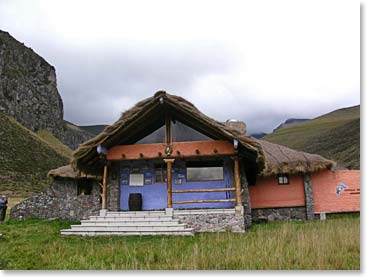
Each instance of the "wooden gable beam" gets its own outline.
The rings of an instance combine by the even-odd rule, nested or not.
[[[211,156],[218,156],[231,155],[235,154],[235,150],[232,144],[226,141],[197,141],[195,142],[172,142],[170,145],[173,152],[169,155],[165,152],[167,144],[163,143],[130,145],[125,145],[115,146],[108,150],[107,156],[107,160],[128,160],[145,159],[168,158],[204,157]]]

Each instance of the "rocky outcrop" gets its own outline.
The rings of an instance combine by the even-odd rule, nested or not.
[[[71,149],[75,149],[78,148],[79,144],[86,141],[90,139],[94,136],[88,132],[83,130],[77,126],[69,122],[65,121],[64,120],[64,125],[62,134],[59,138],[64,144],[68,145]]]
[[[82,142],[92,137],[92,135],[80,129],[73,128],[64,122],[63,117],[63,103],[57,89],[56,75],[55,68],[46,61],[31,49],[26,46],[15,39],[8,33],[0,30],[0,111],[14,118],[25,127],[35,132],[44,129],[48,130],[70,147],[74,149]]]
[[[47,63],[43,58],[38,55],[31,49],[26,47],[12,37],[7,32],[0,31],[0,111],[1,111],[13,117],[24,126],[33,131],[37,131],[42,129],[46,129],[54,133],[57,132],[58,127],[63,124],[63,103],[57,89],[55,68]]]

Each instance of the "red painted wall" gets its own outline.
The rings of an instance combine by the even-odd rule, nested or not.
[[[251,186],[249,187],[251,206],[253,208],[263,208],[280,207],[305,206],[305,198],[303,180],[303,175],[290,175],[289,178],[290,184],[283,185],[279,185],[278,182],[277,177],[275,176],[264,178],[258,178],[255,186]]]
[[[343,212],[360,211],[360,170],[339,170],[334,172],[329,170],[326,170],[312,175],[312,180],[314,197],[315,207],[315,213],[326,212]],[[341,191],[339,195],[336,194],[336,190],[340,183],[344,183],[348,188]]]

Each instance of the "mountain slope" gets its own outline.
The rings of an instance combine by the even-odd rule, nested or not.
[[[274,132],[282,128],[284,128],[297,124],[304,122],[310,119],[299,119],[291,118],[289,119],[288,119],[284,122],[282,123],[273,130],[273,132]]]
[[[338,166],[356,169],[359,169],[360,159],[360,105],[352,107],[337,110],[308,121],[280,129],[264,137],[263,139],[272,142],[287,146],[294,149],[312,153],[319,154],[338,163]]]
[[[88,125],[84,126],[78,126],[79,128],[88,132],[89,133],[94,134],[92,135],[97,135],[104,130],[104,128],[108,126],[109,125]]]
[[[33,132],[24,127],[14,119],[0,112],[0,191],[8,190],[13,191],[29,191],[34,192],[42,190],[47,185],[47,172],[51,169],[67,164],[70,159],[66,156],[61,154],[49,145],[51,142],[48,143]],[[55,143],[54,138],[52,143]]]
[[[64,144],[50,132],[46,130],[41,130],[36,132],[37,136],[44,140],[47,144],[51,147],[62,156],[66,157],[66,158],[70,159],[72,155],[72,151],[69,147]]]

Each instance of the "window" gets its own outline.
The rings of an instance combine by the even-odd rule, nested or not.
[[[213,181],[222,180],[224,179],[223,162],[221,161],[197,161],[193,162],[188,162],[186,163],[187,171],[187,181]]]
[[[129,185],[132,186],[144,186],[144,174],[130,174],[129,179]]]
[[[92,193],[92,187],[93,189],[92,181],[88,179],[79,179],[77,182],[77,195],[91,195]]]
[[[167,181],[167,175],[166,164],[155,164],[154,167],[154,182],[157,183],[163,183]]]
[[[289,174],[278,174],[278,184],[282,185],[285,184],[289,184]]]

